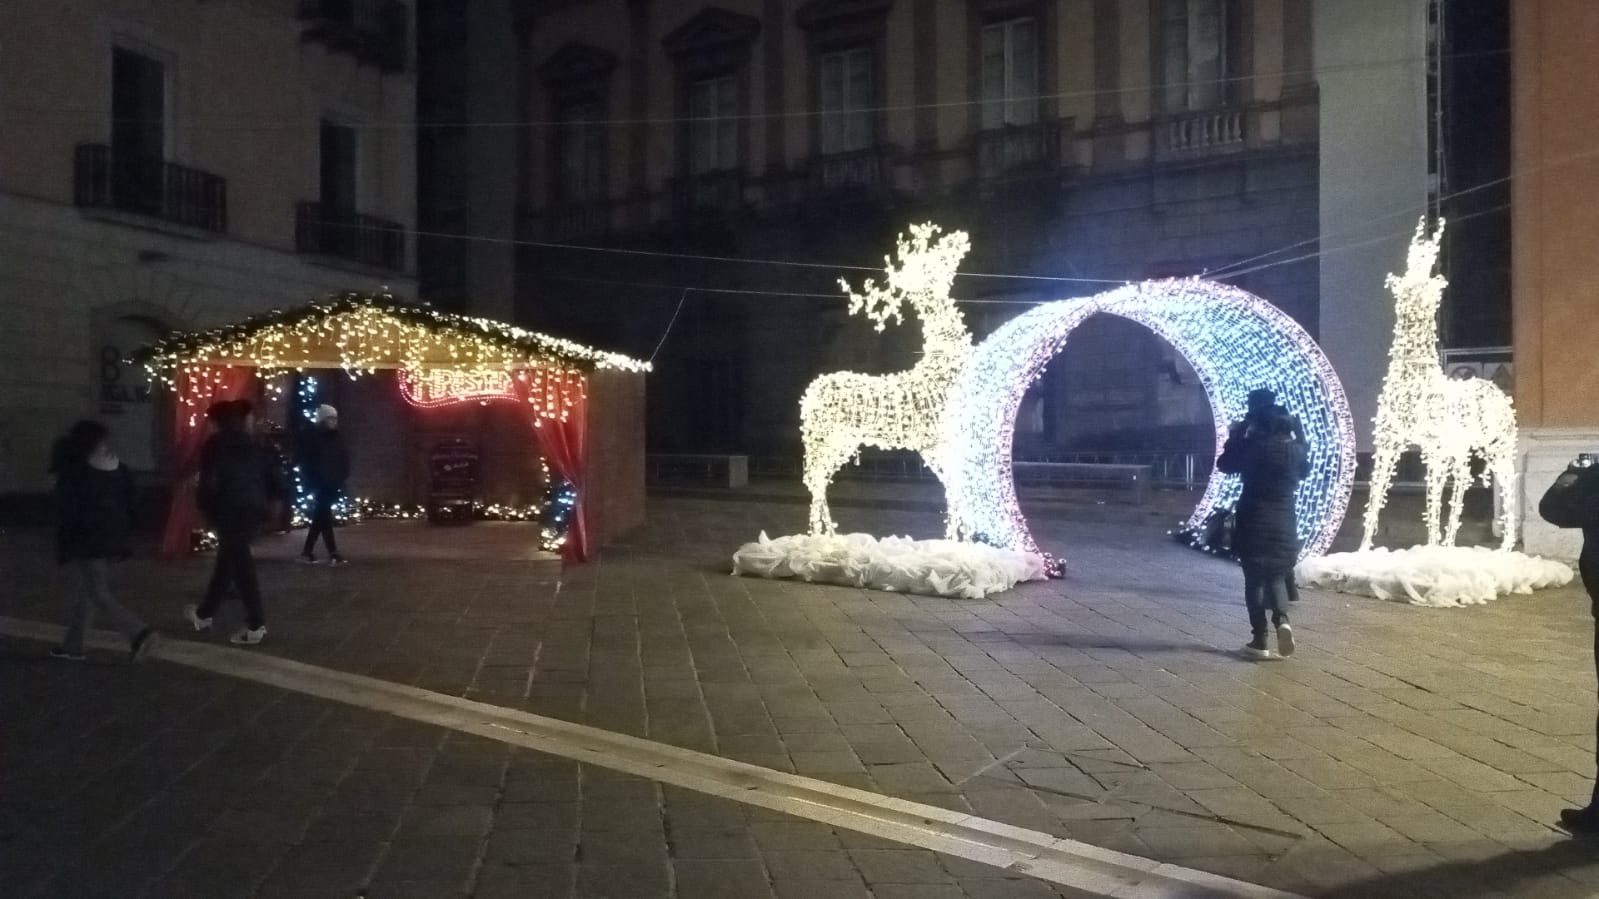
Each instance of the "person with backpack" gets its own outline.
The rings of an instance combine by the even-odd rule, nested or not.
[[[1547,522],[1561,528],[1581,529],[1583,538],[1578,564],[1581,581],[1590,599],[1591,611],[1596,623],[1594,646],[1596,670],[1599,670],[1599,458],[1585,453],[1571,463],[1544,495],[1539,504],[1539,513]],[[1574,834],[1599,836],[1599,776],[1596,781],[1589,804],[1581,808],[1567,808],[1560,812],[1560,825]],[[1599,750],[1596,750],[1596,769],[1599,769]],[[1599,718],[1596,718],[1596,734],[1599,734]]]
[[[282,473],[273,454],[254,438],[252,406],[246,400],[216,403],[206,413],[217,429],[203,444],[197,497],[201,508],[216,533],[218,542],[214,571],[202,603],[185,607],[185,616],[196,631],[210,630],[216,613],[230,588],[237,591],[246,612],[245,626],[231,637],[231,643],[246,645],[259,644],[267,632],[251,546],[252,539],[269,516],[272,504],[285,495]]]
[[[335,407],[323,403],[314,413],[314,426],[300,442],[298,465],[312,495],[312,511],[310,523],[300,560],[309,564],[316,564],[315,546],[319,536],[324,540],[331,565],[340,566],[346,563],[338,551],[334,529],[334,506],[344,491],[350,472],[350,458],[347,445],[338,429],[339,417]]]
[[[1219,471],[1240,476],[1244,486],[1237,505],[1232,550],[1243,566],[1245,597],[1253,637],[1243,651],[1252,658],[1265,659],[1291,656],[1295,649],[1294,635],[1285,609],[1286,581],[1292,577],[1299,550],[1295,501],[1298,485],[1309,473],[1308,451],[1297,419],[1275,404],[1275,395],[1265,388],[1250,393],[1250,415],[1235,425],[1216,464]],[[1277,636],[1277,654],[1272,653],[1267,641],[1268,614]]]
[[[76,423],[53,447],[50,471],[55,479],[58,560],[76,569],[83,587],[74,596],[63,643],[49,651],[53,658],[80,662],[86,658],[84,643],[96,612],[102,613],[129,641],[129,659],[140,662],[157,642],[156,632],[114,598],[109,585],[109,563],[125,559],[130,555],[134,497],[132,477],[110,446],[108,428],[100,422],[87,420]]]

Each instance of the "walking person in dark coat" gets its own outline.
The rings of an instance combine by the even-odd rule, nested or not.
[[[63,643],[51,650],[52,657],[76,661],[85,659],[84,641],[98,610],[130,641],[130,660],[140,661],[155,644],[157,635],[145,622],[118,602],[109,589],[109,564],[130,556],[133,501],[132,477],[109,445],[107,426],[95,421],[80,421],[55,443],[50,469],[55,478],[58,523],[57,544],[59,562],[74,567],[81,578],[82,589],[75,594]]]
[[[1244,652],[1259,659],[1274,658],[1267,641],[1268,613],[1277,633],[1278,653],[1285,658],[1294,652],[1294,635],[1284,608],[1286,597],[1285,582],[1292,577],[1299,550],[1295,498],[1299,482],[1308,475],[1309,460],[1306,445],[1296,419],[1276,404],[1271,391],[1257,390],[1250,395],[1251,414],[1234,426],[1216,466],[1221,472],[1240,475],[1244,486],[1237,507],[1233,551],[1243,566],[1246,602],[1253,636]]]
[[[218,402],[206,413],[218,429],[202,447],[200,479],[197,494],[200,506],[217,534],[218,545],[214,572],[202,603],[185,607],[185,614],[196,631],[210,630],[216,613],[230,587],[237,590],[246,611],[246,626],[232,636],[231,643],[250,645],[260,643],[267,633],[251,547],[252,539],[269,516],[271,504],[284,496],[282,476],[273,454],[252,436],[254,421],[249,401]]]
[[[1599,463],[1592,455],[1584,455],[1570,465],[1551,487],[1540,502],[1539,513],[1550,523],[1563,528],[1581,528],[1583,539],[1578,565],[1581,581],[1590,599],[1591,611],[1596,623],[1594,642],[1595,665],[1599,668]],[[1563,809],[1560,813],[1560,825],[1575,834],[1599,836],[1599,779],[1596,780],[1590,802],[1586,807]],[[1599,720],[1595,730],[1599,733]]]
[[[334,528],[334,506],[344,492],[350,471],[350,460],[347,446],[338,428],[339,418],[335,406],[323,404],[315,412],[315,426],[301,441],[298,464],[312,495],[313,509],[309,528],[300,560],[312,564],[316,564],[315,545],[319,536],[323,538],[333,565],[343,565],[346,561],[338,552]]]

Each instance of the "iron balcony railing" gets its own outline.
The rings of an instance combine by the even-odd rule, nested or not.
[[[403,70],[407,66],[409,33],[408,8],[399,0],[299,0],[299,18],[307,23],[303,35],[306,40],[322,42],[335,51],[353,54],[362,61],[371,63],[389,71]]]
[[[113,153],[110,146],[103,144],[79,144],[76,149],[74,161],[74,199],[78,207],[109,209],[139,215],[210,232],[225,233],[227,226],[226,178],[156,158]]]
[[[569,240],[605,236],[611,229],[611,205],[605,202],[588,202],[584,203],[565,203],[556,205],[544,210],[539,217],[542,223],[541,234],[547,238],[557,240]]]
[[[335,208],[316,202],[302,202],[296,206],[296,249],[300,253],[330,257],[395,271],[404,271],[406,264],[406,231],[403,225],[392,221]]]
[[[820,155],[813,159],[809,173],[809,186],[812,191],[830,193],[846,190],[861,189],[875,190],[881,188],[886,181],[883,151],[877,147],[864,150],[845,153]]]
[[[984,179],[998,178],[1018,169],[1037,168],[1057,165],[1060,159],[1061,121],[1049,120],[1027,125],[1008,125],[978,132],[975,141],[975,163],[978,176]]]
[[[1245,117],[1240,109],[1211,111],[1168,120],[1165,124],[1165,145],[1169,152],[1191,152],[1240,145],[1245,141]]]
[[[726,170],[695,174],[679,178],[673,182],[673,203],[675,212],[680,215],[709,211],[720,212],[733,212],[743,205],[744,174],[738,170]]]

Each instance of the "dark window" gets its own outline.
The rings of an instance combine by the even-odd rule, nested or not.
[[[1032,18],[1020,18],[984,25],[981,34],[982,127],[986,130],[999,128],[1006,125],[1031,125],[1037,121],[1039,106],[1039,70],[1037,22]]]
[[[165,155],[165,68],[159,60],[119,47],[113,49],[111,153],[114,179],[120,203],[132,209],[156,213],[163,208],[163,162]]]
[[[556,157],[554,195],[559,201],[569,203],[584,203],[604,200],[606,196],[606,171],[607,159],[602,105],[596,102],[574,102],[562,106],[557,113],[560,124],[556,138]]]
[[[736,77],[725,76],[698,80],[690,83],[690,133],[691,173],[696,175],[737,169],[740,163],[738,151],[738,83]]]
[[[820,58],[821,132],[821,151],[825,154],[847,153],[869,149],[875,141],[873,125],[873,52],[869,47],[824,53]]]
[[[323,120],[320,131],[320,200],[326,212],[354,212],[358,205],[357,164],[357,136],[354,128]]]
[[[1160,32],[1164,104],[1167,111],[1194,111],[1214,108],[1223,105],[1228,98],[1228,79],[1234,77],[1229,64],[1227,0],[1162,0]]]

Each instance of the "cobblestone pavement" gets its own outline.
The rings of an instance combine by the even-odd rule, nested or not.
[[[6,708],[32,707],[37,713],[8,721],[0,786],[0,879],[7,897],[69,897],[73,899],[355,899],[552,899],[576,896],[615,899],[975,899],[1061,896],[1042,882],[981,865],[469,736],[366,711],[156,663],[133,671],[117,664],[73,666],[10,654],[0,659],[0,702]]]
[[[596,564],[566,571],[508,564],[366,561],[338,571],[265,563],[274,654],[584,723],[940,806],[1289,890],[1318,895],[1583,896],[1599,894],[1599,848],[1571,842],[1548,826],[1561,806],[1586,800],[1594,768],[1594,695],[1588,602],[1573,588],[1458,610],[1431,610],[1309,591],[1294,612],[1301,653],[1288,663],[1248,664],[1231,653],[1247,637],[1236,568],[1170,544],[1148,525],[1036,521],[1041,542],[1070,560],[1069,577],[981,602],[937,599],[727,577],[731,550],[760,531],[789,534],[803,527],[803,507],[660,499],[647,526]],[[205,578],[205,563],[133,563],[122,576],[133,605],[168,623]],[[43,563],[24,540],[3,555],[20,570],[0,613],[42,619],[53,610]],[[846,528],[932,535],[938,522],[916,511],[840,509]]]

